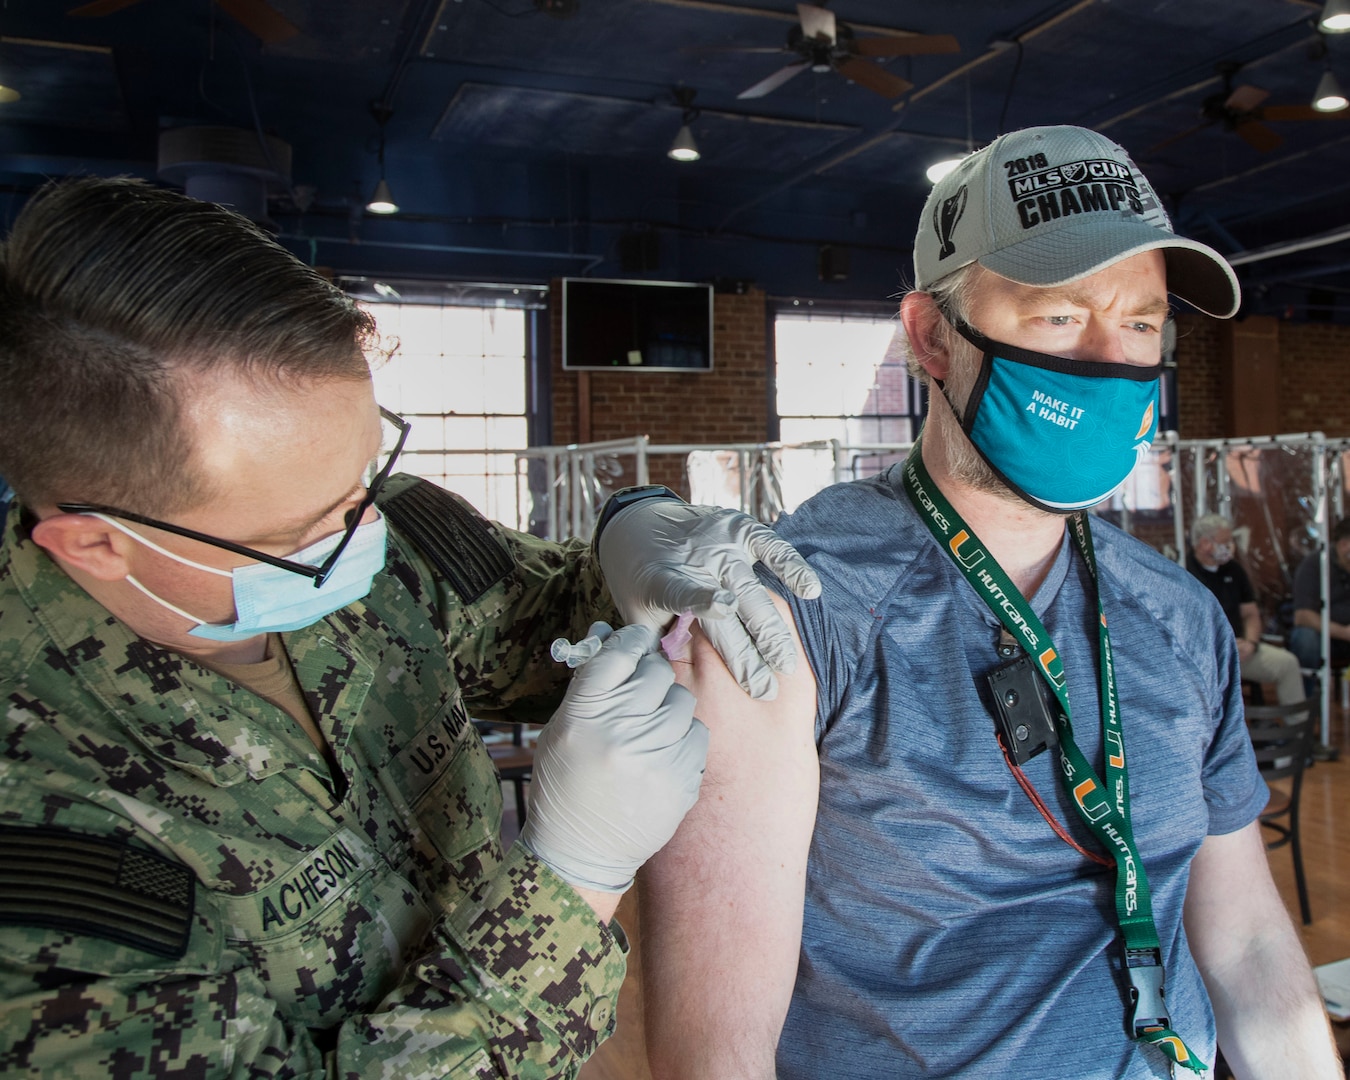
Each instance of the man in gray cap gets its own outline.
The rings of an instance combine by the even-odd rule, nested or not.
[[[642,919],[649,1050],[657,1077],[851,1078],[978,1077],[1150,1078],[1199,1074],[1216,1063],[1216,1043],[1241,1077],[1342,1077],[1316,984],[1268,867],[1256,819],[1267,799],[1243,723],[1238,656],[1222,614],[1184,569],[1086,512],[1119,487],[1154,437],[1169,292],[1215,318],[1237,312],[1239,284],[1218,253],[1175,234],[1154,192],[1120,146],[1087,129],[1051,127],[1009,133],[973,155],[931,191],[915,240],[916,289],[900,305],[914,372],[932,391],[930,415],[909,459],[871,479],[830,487],[777,524],[824,581],[818,601],[785,597],[805,658],[773,703],[746,702],[708,649],[697,649],[691,682],[712,733],[703,799],[646,873]]]

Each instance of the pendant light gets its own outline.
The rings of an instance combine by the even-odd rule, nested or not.
[[[1350,31],[1350,0],[1326,0],[1318,24],[1318,29],[1326,33],[1342,33]]]
[[[370,201],[365,205],[368,212],[381,215],[389,215],[397,213],[399,208],[393,197],[390,187],[385,176],[385,127],[393,111],[378,101],[371,104],[371,110],[379,129],[379,140],[378,157],[380,177]]]
[[[697,119],[699,112],[692,104],[696,91],[686,87],[676,87],[674,91],[676,103],[682,107],[682,124],[667,153],[668,158],[680,162],[691,162],[699,160],[701,156],[690,125]]]
[[[1331,70],[1327,68],[1324,72],[1318,84],[1311,107],[1320,112],[1329,113],[1344,110],[1350,104]]]

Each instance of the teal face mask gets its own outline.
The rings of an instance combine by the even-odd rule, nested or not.
[[[1110,496],[1146,454],[1157,429],[1159,365],[1146,366],[1074,360],[1013,347],[988,339],[969,326],[954,322],[955,329],[983,354],[982,368],[963,411],[953,408],[962,419],[962,427],[981,457],[1009,488],[1032,505],[1056,514],[1089,508]]]

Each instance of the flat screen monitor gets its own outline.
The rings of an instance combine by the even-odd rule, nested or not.
[[[562,280],[563,369],[576,370],[708,371],[712,369],[713,341],[713,288],[708,284],[578,278],[566,278]]]

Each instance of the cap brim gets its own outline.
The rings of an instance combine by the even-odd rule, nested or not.
[[[1087,277],[1123,259],[1150,250],[1162,250],[1166,261],[1168,291],[1205,313],[1217,318],[1229,318],[1238,311],[1241,289],[1232,268],[1221,255],[1204,244],[1179,237],[1139,220],[1123,219],[1106,227],[1100,220],[1084,221],[1081,228],[1074,222],[977,259],[981,265],[999,275],[1022,284],[1043,287],[1058,286]]]

